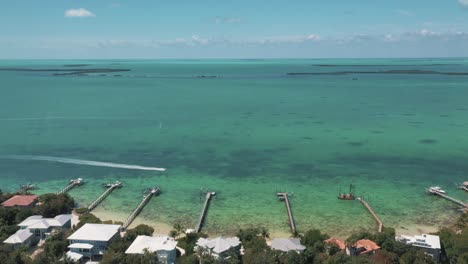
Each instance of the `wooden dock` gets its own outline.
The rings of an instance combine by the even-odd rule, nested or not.
[[[155,195],[159,195],[160,193],[160,189],[159,187],[150,188],[140,203],[130,215],[124,223],[121,228],[121,231],[125,231],[128,227],[138,215],[146,204],[147,204],[154,194]]]
[[[211,198],[217,194],[214,192],[207,192],[206,195],[204,205],[201,212],[198,222],[195,229],[195,232],[198,233],[201,231],[205,217],[207,213]]]
[[[358,198],[358,199],[366,208],[372,215],[378,224],[378,232],[382,232],[383,230],[383,224],[379,217],[377,215],[373,210],[371,206],[365,201],[363,197]]]
[[[468,209],[468,204],[454,198],[442,193],[437,191],[430,188],[426,190],[428,193],[439,196],[453,202],[454,203],[464,208],[464,209]]]
[[[84,182],[85,181],[81,178],[76,178],[78,179],[74,179],[70,180],[70,184],[68,185],[64,188],[55,194],[57,194],[57,195],[66,193],[72,189],[76,186],[79,186],[83,184]]]
[[[288,216],[291,232],[294,236],[296,233],[296,226],[294,218],[292,212],[288,196],[289,196],[288,193],[284,192],[280,192],[282,193],[277,193],[277,197],[281,200],[284,201],[287,209]]]
[[[107,190],[100,195],[94,202],[89,205],[87,212],[89,212],[91,211],[99,205],[113,190],[122,186],[122,183],[119,181],[114,182],[116,183],[111,184],[107,184]]]

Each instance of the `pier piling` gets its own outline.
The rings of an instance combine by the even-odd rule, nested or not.
[[[285,193],[277,193],[277,196],[279,199],[284,201],[287,209],[288,216],[291,232],[294,236],[296,233],[296,227],[294,218],[292,212],[288,196],[289,196],[288,193],[284,192]]]
[[[366,208],[372,215],[378,224],[378,232],[382,232],[383,230],[383,224],[379,217],[377,215],[373,210],[371,206],[365,201],[363,197],[358,198],[358,199]]]
[[[198,221],[197,225],[195,229],[195,232],[198,233],[201,231],[203,224],[204,220],[206,216],[211,198],[217,193],[213,192],[207,192],[205,198],[204,206],[203,207]]]
[[[64,188],[55,194],[57,194],[57,195],[61,194],[66,193],[76,186],[82,185],[84,182],[85,181],[81,178],[76,178],[78,179],[74,179],[70,180],[70,184],[68,185]]]
[[[113,190],[119,187],[121,187],[122,183],[120,181],[116,181],[115,183],[106,185],[108,186],[107,190],[100,195],[96,200],[89,205],[87,212],[89,212],[91,211],[99,205]]]
[[[159,187],[155,187],[148,190],[147,194],[145,195],[140,203],[130,215],[124,223],[121,228],[121,231],[125,231],[126,230],[141,211],[143,208],[149,201],[153,195],[159,195],[160,193],[160,189]]]

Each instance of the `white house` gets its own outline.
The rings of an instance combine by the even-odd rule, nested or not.
[[[219,238],[211,239],[201,238],[196,242],[195,252],[200,247],[205,249],[212,255],[218,258],[225,259],[229,257],[229,252],[233,252],[238,255],[240,254],[241,243],[238,237],[230,237],[226,238],[222,237],[217,237]]]
[[[90,259],[94,256],[103,254],[112,241],[120,236],[119,228],[120,230],[120,225],[104,224],[91,224],[87,223],[67,238],[70,244],[68,247],[70,250],[67,254],[67,256],[76,261],[82,258],[82,257],[86,257]]]
[[[272,249],[277,250],[284,252],[295,251],[298,253],[300,253],[304,251],[306,247],[302,245],[301,246],[300,239],[296,238],[276,238],[271,241],[271,245],[270,245]]]
[[[21,229],[16,232],[16,233],[12,235],[3,242],[14,246],[16,248],[23,246],[29,247],[31,245],[33,238],[33,234],[28,230],[23,230]]]
[[[125,254],[143,254],[145,251],[145,249],[157,255],[158,263],[171,264],[176,263],[176,250],[177,242],[173,239],[166,236],[158,236],[154,237],[150,236],[138,236],[126,251]]]
[[[418,248],[422,250],[428,255],[432,256],[436,262],[439,261],[441,249],[440,239],[439,236],[434,235],[422,234],[423,235],[409,236],[404,236],[404,235],[396,237],[396,240],[407,244]]]
[[[36,243],[47,238],[55,230],[63,228],[71,228],[71,214],[62,214],[64,215],[59,215],[53,218],[44,218],[39,215],[34,215],[27,218],[17,225],[21,228],[21,229],[4,241],[5,243],[12,244],[16,247],[21,246],[29,246],[34,243]]]

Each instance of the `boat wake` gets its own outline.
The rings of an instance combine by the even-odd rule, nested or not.
[[[56,162],[72,164],[92,166],[105,167],[116,168],[136,170],[157,171],[165,171],[165,168],[151,167],[136,165],[123,164],[107,162],[94,161],[77,159],[47,156],[42,156],[20,155],[1,155],[0,158],[7,159],[31,160]]]

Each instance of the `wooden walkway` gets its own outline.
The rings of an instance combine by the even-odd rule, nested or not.
[[[68,185],[64,188],[55,194],[57,194],[57,195],[66,193],[76,186],[82,185],[84,182],[82,178],[76,178],[78,179],[74,179],[70,180],[70,184]]]
[[[114,182],[116,183],[110,184],[109,183],[107,190],[100,195],[94,202],[89,205],[87,212],[89,212],[91,211],[99,205],[114,189],[121,187],[122,183],[119,181]]]
[[[292,212],[288,196],[288,193],[277,193],[277,196],[279,199],[284,201],[286,206],[288,215],[291,232],[294,236],[296,233],[296,226],[294,218]]]
[[[378,224],[378,232],[382,232],[383,230],[383,224],[379,217],[377,215],[373,210],[371,206],[361,197],[362,198],[358,198],[358,199],[367,209],[372,215],[377,222]]]
[[[151,188],[143,198],[143,199],[140,203],[130,215],[124,223],[121,228],[121,231],[125,231],[126,230],[141,211],[143,208],[149,201],[152,197],[153,195],[157,195],[160,194],[160,188],[158,187],[154,187],[156,188]]]
[[[468,204],[454,198],[442,193],[435,191],[436,190],[427,189],[427,193],[428,192],[435,195],[439,196],[453,202],[454,203],[464,208],[464,209],[468,209]]]
[[[207,192],[206,195],[204,205],[202,209],[201,214],[198,221],[197,225],[195,229],[195,232],[198,233],[201,231],[205,217],[207,213],[210,201],[212,197],[216,195],[216,193],[214,192]]]

